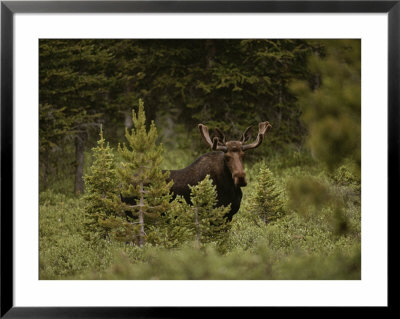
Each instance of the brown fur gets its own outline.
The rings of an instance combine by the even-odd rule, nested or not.
[[[193,163],[184,169],[178,170],[171,170],[169,179],[174,181],[171,191],[175,195],[182,195],[189,204],[190,202],[190,189],[188,185],[192,186],[196,185],[206,177],[208,174],[216,187],[217,194],[218,206],[227,206],[231,203],[231,210],[226,216],[229,222],[239,209],[242,196],[242,192],[239,186],[236,186],[232,178],[232,174],[226,163],[224,151],[223,153],[218,151],[205,154],[201,156]]]

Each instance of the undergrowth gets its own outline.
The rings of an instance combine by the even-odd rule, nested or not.
[[[246,280],[259,279],[283,279],[287,280],[306,279],[318,280],[323,279],[361,279],[361,223],[360,180],[351,174],[351,170],[345,166],[329,173],[322,167],[313,162],[311,158],[301,159],[297,153],[284,161],[279,161],[279,157],[254,163],[246,169],[248,184],[243,190],[243,198],[240,210],[234,217],[226,240],[222,244],[206,243],[198,250],[193,242],[188,242],[177,248],[167,248],[161,245],[155,246],[147,244],[141,248],[115,241],[105,240],[94,243],[86,240],[84,236],[84,202],[81,197],[67,196],[50,189],[40,193],[39,230],[40,247],[39,278],[44,280],[57,279],[91,279],[95,280],[122,279],[167,279],[172,280],[191,279],[195,280],[232,279]],[[283,192],[284,215],[266,224],[249,211],[249,199],[254,191],[259,170],[262,165],[267,165],[273,173]],[[310,213],[300,213],[290,203],[289,189],[294,180],[301,180],[305,176],[311,176],[317,183],[328,189],[334,201],[328,201],[323,205],[310,208]],[[335,222],[338,203],[340,203],[341,218],[346,222],[346,232],[338,232]],[[179,161],[180,166],[188,164]],[[171,166],[174,164],[170,161],[166,165]]]

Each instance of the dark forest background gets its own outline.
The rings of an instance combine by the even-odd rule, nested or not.
[[[84,161],[84,152],[94,146],[98,136],[99,124],[103,123],[105,134],[110,142],[116,144],[123,136],[125,126],[131,127],[131,110],[137,105],[139,98],[143,99],[146,107],[146,116],[149,123],[154,120],[160,132],[160,140],[171,150],[182,148],[196,156],[206,149],[198,137],[197,124],[202,122],[212,128],[218,127],[232,138],[239,138],[244,129],[267,119],[273,126],[268,141],[268,151],[280,152],[286,149],[302,149],[307,130],[300,118],[302,111],[295,94],[290,90],[290,84],[296,80],[304,80],[312,91],[320,86],[320,74],[313,72],[306,61],[312,56],[324,56],[326,49],[321,42],[300,40],[40,40],[40,137],[41,189],[47,188],[58,174],[75,174],[75,192],[83,192],[82,178]]]
[[[85,193],[84,177],[93,161],[92,150],[97,144],[101,125],[106,140],[114,148],[124,141],[125,128],[132,128],[132,109],[136,110],[140,99],[144,101],[147,127],[154,121],[158,131],[158,142],[164,146],[163,169],[180,169],[209,150],[200,137],[196,124],[203,123],[211,129],[220,128],[229,139],[238,139],[248,126],[255,125],[254,137],[259,122],[268,121],[273,125],[262,145],[246,155],[246,167],[249,184],[245,189],[242,207],[234,221],[225,252],[207,251],[209,262],[202,264],[204,255],[181,254],[181,264],[197,261],[206,268],[221,262],[228,269],[236,263],[241,263],[239,248],[245,251],[247,258],[242,267],[254,267],[247,261],[256,256],[268,259],[280,271],[264,273],[256,278],[354,279],[360,277],[361,203],[361,41],[356,39],[331,40],[315,39],[150,39],[146,40],[94,39],[40,39],[39,47],[39,135],[41,246],[41,277],[47,279],[92,278],[89,270],[105,271],[104,278],[113,279],[147,277],[143,262],[151,264],[154,253],[149,247],[149,254],[123,249],[125,257],[115,257],[114,252],[120,248],[107,248],[107,256],[101,253],[102,263],[96,257],[100,252],[72,234],[79,233],[79,226],[68,226],[69,232],[60,231],[57,220],[71,225],[77,221],[84,206],[81,196]],[[249,195],[254,189],[261,164],[269,166],[283,191],[287,217],[263,229],[249,217]],[[268,254],[259,252],[256,239],[270,243]],[[160,251],[160,265],[177,258]],[[117,271],[112,266],[117,260],[128,267]],[[240,277],[242,273],[232,269],[232,278]],[[220,278],[215,273],[201,279]],[[142,268],[128,268],[139,261]],[[168,279],[176,274],[165,269]],[[303,266],[312,269],[302,276]],[[299,251],[307,252],[297,259]],[[80,252],[83,248],[86,252],[85,257]]]

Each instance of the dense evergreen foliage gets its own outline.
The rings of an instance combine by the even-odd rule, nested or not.
[[[40,100],[39,111],[40,145],[39,275],[41,279],[361,279],[361,64],[359,40],[222,39],[197,40],[53,40],[40,40]],[[179,195],[172,201],[164,169],[181,169],[206,151],[197,128],[198,123],[223,130],[229,139],[238,139],[246,127],[267,120],[273,125],[261,146],[245,155],[247,186],[242,188],[243,196],[240,210],[229,224],[223,217],[229,207],[215,207],[216,189],[208,177],[191,188],[191,204],[186,203]]]
[[[349,159],[357,165],[357,175],[360,175],[361,161],[361,41],[355,40],[350,42],[346,40],[331,40],[322,42],[325,49],[325,56],[315,55],[311,56],[308,64],[312,73],[320,79],[315,89],[310,89],[308,83],[295,81],[292,84],[292,88],[298,98],[303,111],[302,118],[310,131],[307,141],[313,156],[327,164],[329,169],[336,168]]]
[[[306,130],[300,121],[301,110],[296,106],[296,97],[289,89],[289,82],[294,79],[308,80],[311,76],[305,59],[312,53],[319,50],[319,46],[303,40],[231,40],[40,40],[40,144],[42,189],[48,187],[60,167],[75,175],[75,192],[83,192],[82,176],[86,146],[95,144],[97,130],[90,129],[103,122],[111,142],[118,143],[125,132],[119,128],[122,120],[128,128],[131,124],[131,105],[141,97],[147,105],[147,126],[154,120],[160,128],[166,145],[176,145],[175,135],[181,130],[188,131],[193,140],[197,133],[196,126],[199,122],[207,122],[211,127],[218,126],[229,135],[238,136],[248,126],[268,119],[275,126],[269,140],[276,148],[287,148],[292,144],[300,146]],[[188,145],[192,153],[197,154],[204,146],[196,140]]]
[[[265,224],[276,218],[281,217],[284,213],[284,204],[282,196],[282,190],[278,186],[275,180],[271,171],[264,164],[260,169],[258,174],[256,187],[254,192],[249,201],[251,203],[249,208],[250,212],[260,218]]]
[[[148,132],[145,123],[146,120],[143,101],[139,99],[139,105],[137,115],[134,110],[132,115],[133,127],[130,133],[127,127],[125,135],[128,144],[118,145],[118,152],[122,160],[118,170],[118,176],[121,183],[121,196],[127,199],[128,203],[125,207],[132,217],[138,217],[138,241],[140,246],[144,245],[146,233],[145,231],[146,225],[146,219],[157,220],[163,212],[167,211],[169,207],[171,182],[166,182],[169,172],[163,172],[160,167],[162,160],[162,145],[156,145],[157,131],[153,121]]]
[[[89,172],[85,177],[86,192],[84,198],[87,204],[85,210],[85,219],[86,237],[90,240],[104,239],[109,237],[113,227],[110,227],[110,219],[120,219],[123,213],[123,207],[120,203],[119,187],[114,156],[109,145],[105,145],[102,128],[100,131],[100,138],[98,142],[98,146],[92,150],[93,152],[94,161]]]
[[[223,207],[225,206],[216,207],[217,201],[217,195],[215,186],[213,184],[208,174],[205,179],[201,181],[196,185],[190,187],[191,191],[191,200],[192,204],[189,209],[188,220],[188,225],[192,230],[195,235],[196,246],[199,247],[201,243],[215,242],[223,239],[225,234],[229,228],[229,223],[227,223],[224,217],[229,211],[231,207]]]
[[[83,193],[83,179],[84,151],[90,128],[96,126],[97,120],[107,107],[107,86],[111,83],[106,70],[112,58],[109,52],[99,47],[94,40],[40,40],[39,51],[39,115],[40,143],[39,148],[40,152],[41,174],[42,179],[46,182],[53,167],[58,166],[57,159],[61,158],[67,153],[63,151],[65,144],[75,143],[75,193]]]

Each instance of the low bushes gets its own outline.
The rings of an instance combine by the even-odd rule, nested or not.
[[[319,183],[323,183],[330,195],[336,201],[327,201],[317,208],[313,207],[311,214],[302,214],[288,204],[290,197],[289,186],[292,179],[307,175],[310,171],[307,167],[294,166],[274,172],[276,182],[281,189],[285,214],[266,224],[249,210],[252,192],[256,189],[257,182],[255,177],[244,190],[244,195],[240,211],[236,214],[223,241],[219,243],[211,241],[203,244],[198,249],[191,235],[188,240],[170,245],[163,241],[154,241],[141,247],[108,239],[95,242],[85,239],[84,214],[85,203],[82,197],[69,197],[49,191],[40,194],[40,279],[242,279],[361,279],[361,215],[359,185],[352,179],[342,177],[344,168],[339,169],[335,178],[314,167],[312,178]],[[334,210],[339,206],[347,224],[346,230],[341,233],[336,231]],[[248,175],[256,177],[261,165],[257,164],[248,169]]]

